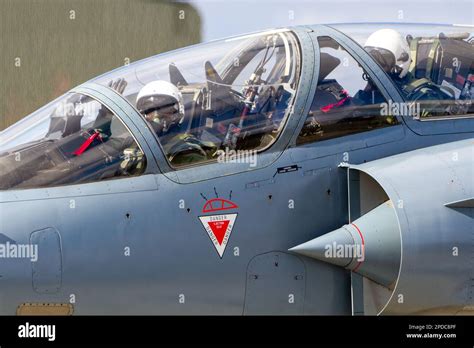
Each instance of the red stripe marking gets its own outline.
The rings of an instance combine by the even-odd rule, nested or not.
[[[83,154],[97,137],[100,135],[98,134],[100,133],[96,132],[87,139],[74,153],[74,155],[79,156]]]
[[[329,112],[331,110],[336,107],[342,106],[349,98],[350,97],[346,97],[335,103],[333,103],[320,108],[321,111],[325,113]]]
[[[363,236],[359,228],[353,223],[350,224],[355,227],[355,228],[358,232],[361,238],[362,244],[362,248],[364,255],[363,255],[365,260],[365,241]],[[356,272],[358,268],[359,268],[363,261],[360,261],[354,269],[353,272]]]

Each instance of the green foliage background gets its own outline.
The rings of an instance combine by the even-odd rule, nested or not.
[[[199,14],[190,4],[169,2],[157,0],[0,0],[0,131],[73,87],[111,69],[124,65],[127,57],[131,62],[159,53],[199,42],[201,24]],[[16,58],[20,58],[20,67],[15,66]]]

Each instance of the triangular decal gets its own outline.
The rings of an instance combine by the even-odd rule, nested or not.
[[[207,216],[203,216],[199,217],[202,224],[218,253],[221,258],[222,258],[231,234],[238,213],[232,214],[227,214]]]

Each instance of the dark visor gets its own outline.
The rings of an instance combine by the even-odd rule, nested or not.
[[[394,54],[390,51],[382,48],[368,46],[364,48],[366,49],[366,50],[384,69],[388,71],[392,69],[395,65],[396,62]]]
[[[141,98],[137,103],[137,107],[140,112],[147,114],[154,111],[158,111],[162,113],[171,114],[176,113],[179,109],[178,104],[175,99],[169,96],[161,95],[156,95],[154,96],[150,96],[146,98]]]

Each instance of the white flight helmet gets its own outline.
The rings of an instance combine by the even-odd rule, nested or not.
[[[387,72],[394,73],[402,78],[407,74],[411,62],[410,49],[407,41],[403,38],[401,34],[395,30],[391,29],[381,29],[371,34],[365,43],[364,47],[379,63]]]
[[[167,117],[168,121],[173,123],[179,121],[184,115],[184,103],[182,95],[178,88],[174,85],[164,80],[158,80],[146,84],[139,92],[137,96],[136,103],[137,109],[143,114],[147,114],[156,111],[159,115]]]

